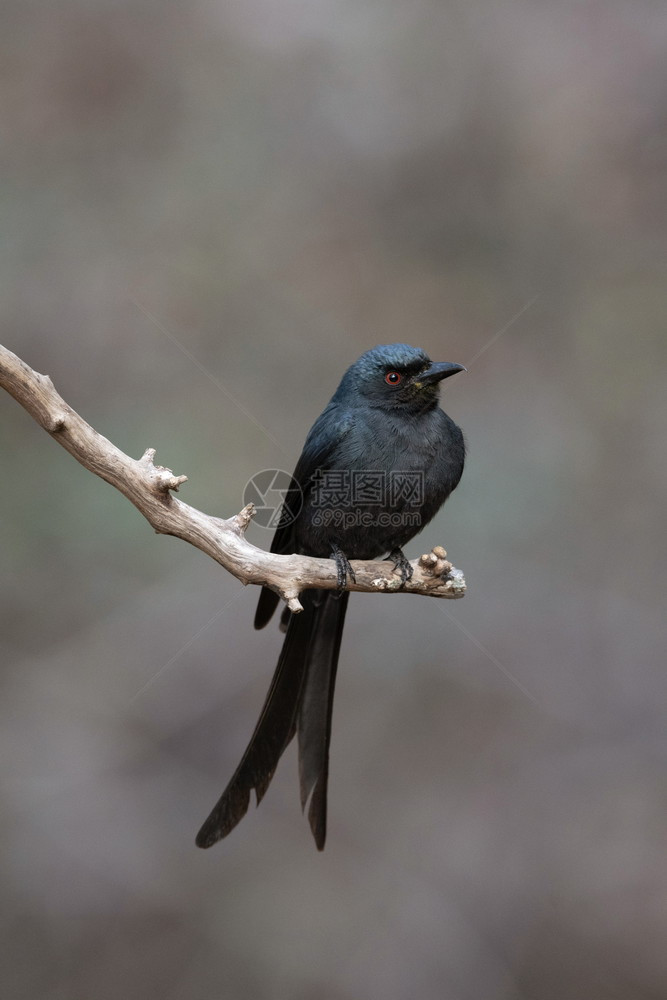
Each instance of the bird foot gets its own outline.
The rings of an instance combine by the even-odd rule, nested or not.
[[[413,574],[413,567],[403,552],[401,548],[397,547],[389,554],[388,558],[393,564],[395,571],[399,572],[401,579],[401,583],[404,584],[412,578]]]
[[[332,559],[336,562],[337,572],[337,587],[339,591],[345,590],[348,580],[354,584],[356,580],[355,574],[345,553],[335,543],[332,547]]]

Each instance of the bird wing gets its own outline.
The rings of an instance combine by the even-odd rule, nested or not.
[[[331,402],[314,423],[306,439],[302,452],[292,476],[292,483],[286,494],[278,527],[275,532],[270,552],[285,554],[294,553],[296,546],[293,530],[303,502],[311,490],[313,477],[317,470],[329,468],[332,457],[341,442],[353,427],[353,416],[351,410],[342,410],[338,404]],[[272,616],[279,601],[278,595],[268,587],[262,587],[253,625],[258,629],[264,627]]]

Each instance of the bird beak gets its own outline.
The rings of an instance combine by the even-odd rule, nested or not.
[[[459,372],[468,370],[464,366],[456,363],[431,363],[429,367],[418,375],[415,380],[416,387],[420,388],[425,385],[434,384]]]

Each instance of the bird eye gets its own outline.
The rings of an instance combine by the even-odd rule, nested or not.
[[[400,373],[396,371],[389,371],[385,376],[385,382],[391,385],[396,385],[401,382],[402,377]]]

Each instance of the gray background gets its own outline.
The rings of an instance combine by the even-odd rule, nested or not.
[[[1,340],[54,382],[69,404],[134,457],[153,445],[161,462],[189,476],[182,499],[219,516],[237,511],[246,479],[261,468],[292,468],[306,432],[350,362],[368,346],[400,340],[424,347],[434,359],[473,364],[446,386],[442,403],[467,433],[470,459],[460,489],[408,554],[442,543],[467,576],[470,594],[460,603],[358,596],[351,601],[335,709],[328,849],[318,856],[300,812],[294,750],[288,750],[265,800],[224,843],[205,853],[194,848],[194,835],[236,765],[256,719],[281,642],[276,628],[252,632],[256,596],[187,544],[155,535],[130,504],[61,451],[5,393],[0,398],[0,711],[2,996],[12,998],[419,1000],[660,998],[667,992],[667,772],[664,580],[667,142],[667,16],[661,2],[310,0],[4,2],[2,11]],[[255,527],[251,539],[266,547],[271,536]]]

